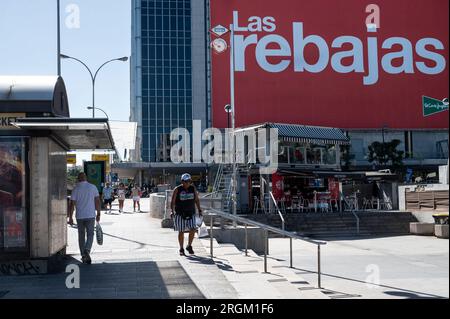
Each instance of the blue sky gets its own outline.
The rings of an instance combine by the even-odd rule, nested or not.
[[[0,0],[0,75],[57,75],[56,58],[56,0]],[[62,37],[61,52],[84,61],[94,72],[105,61],[119,57],[131,55],[131,0],[61,0],[61,25]],[[114,62],[101,69],[96,82],[96,106],[105,110],[111,119],[116,120],[128,121],[130,109],[129,70],[129,62]],[[71,113],[71,117],[92,117],[92,112],[85,109],[92,104],[92,88],[89,73],[81,64],[72,60],[62,60],[62,73],[68,92]],[[79,20],[77,13],[79,8]]]

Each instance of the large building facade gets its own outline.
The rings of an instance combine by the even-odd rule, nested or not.
[[[206,40],[206,6],[204,0],[133,0],[132,11],[131,105],[131,121],[138,122],[138,149],[133,158],[138,161],[149,162],[168,162],[167,145],[168,134],[175,128],[185,128],[192,133],[193,120],[200,120],[203,128],[209,127],[208,118],[207,85],[206,70],[207,63]]]

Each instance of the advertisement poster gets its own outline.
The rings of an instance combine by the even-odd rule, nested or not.
[[[25,199],[25,141],[21,138],[0,138],[0,251],[7,249],[23,248],[26,247],[27,241]]]
[[[449,77],[449,0],[415,0],[413,5],[410,0],[378,0],[375,6],[364,0],[331,1],[327,0],[308,1],[286,0],[281,2],[269,0],[211,0],[212,117],[214,127],[223,128],[227,126],[227,115],[223,107],[230,103],[230,53],[234,52],[234,77],[236,120],[236,127],[272,122],[333,127],[345,129],[373,129],[385,126],[394,129],[448,128],[448,112],[440,112],[424,118],[422,98],[428,96],[440,101],[448,97]],[[234,31],[234,51],[231,45],[231,24]]]
[[[96,186],[99,192],[100,193],[101,193],[103,188],[103,184],[105,181],[105,162],[103,161],[96,161],[94,162],[85,162],[84,165],[84,171],[86,174],[88,182]]]

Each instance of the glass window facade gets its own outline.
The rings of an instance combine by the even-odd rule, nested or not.
[[[169,134],[174,128],[181,127],[185,128],[192,132],[192,85],[191,80],[192,76],[191,61],[192,38],[191,31],[191,0],[141,0],[142,68],[142,160],[148,162],[154,162],[162,160],[159,155],[162,141],[161,134]]]

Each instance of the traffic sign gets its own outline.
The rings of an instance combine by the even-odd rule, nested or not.
[[[211,29],[211,32],[218,36],[219,37],[220,37],[230,31],[225,27],[221,25],[219,25]]]
[[[226,51],[228,47],[228,45],[226,41],[220,38],[217,38],[211,42],[211,46],[213,50],[217,53],[222,53]]]
[[[425,117],[448,110],[449,108],[448,102],[440,100],[425,96],[424,95],[422,99],[423,101],[423,116]]]

